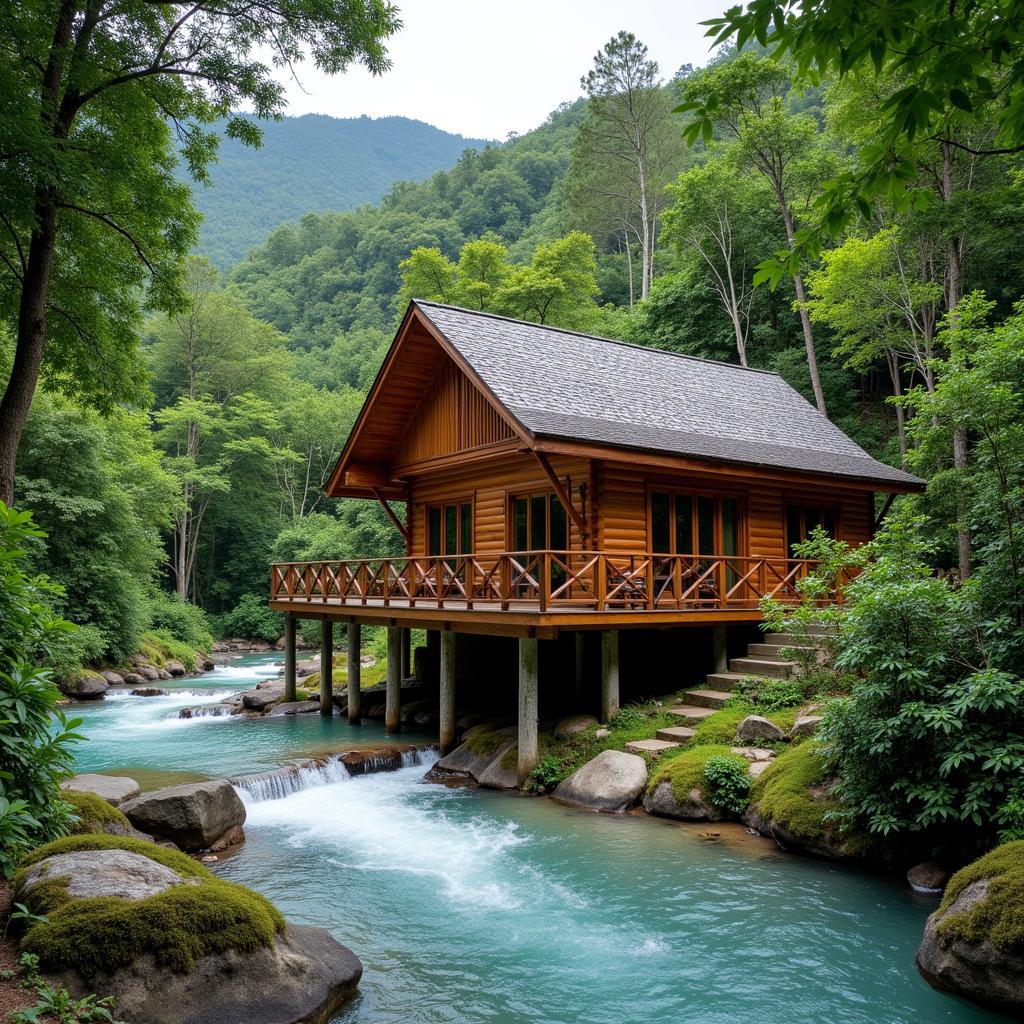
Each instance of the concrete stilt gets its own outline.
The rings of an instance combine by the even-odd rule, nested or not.
[[[455,680],[456,662],[456,635],[448,631],[443,631],[440,638],[440,701],[439,724],[439,744],[441,755],[447,754],[455,746],[455,706],[456,684]]]
[[[387,665],[386,688],[385,729],[387,733],[396,733],[400,731],[401,691],[401,631],[399,627],[387,627]]]
[[[539,761],[538,730],[538,639],[523,637],[519,639],[519,668],[518,749],[517,774],[519,785],[522,786]]]
[[[615,630],[602,631],[602,678],[600,720],[605,724],[619,711],[619,632]]]
[[[713,629],[713,651],[714,673],[723,673],[728,671],[728,658],[727,627],[723,626],[715,626]]]
[[[578,708],[583,698],[585,685],[584,664],[586,645],[586,634],[581,631],[575,632],[574,693]]]
[[[284,700],[289,703],[296,700],[296,641],[297,621],[293,613],[286,613],[284,637],[285,641],[285,656],[284,675],[285,687]]]
[[[348,623],[347,677],[348,699],[348,722],[353,725],[361,723],[361,628],[357,623]]]
[[[320,715],[331,716],[333,712],[333,624],[331,620],[325,618],[321,623],[320,685]]]

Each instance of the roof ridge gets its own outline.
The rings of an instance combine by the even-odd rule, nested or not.
[[[735,364],[727,361],[708,358],[653,346],[649,346],[558,327],[552,325],[536,323],[483,310],[475,310],[451,304],[415,298],[410,301],[415,305],[444,309],[511,323],[524,325],[533,328],[577,337],[641,351],[661,354],[700,363],[720,366],[740,371],[762,374],[783,379],[778,371]]]

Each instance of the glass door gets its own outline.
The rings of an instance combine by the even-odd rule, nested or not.
[[[567,552],[569,545],[568,526],[565,508],[553,491],[513,496],[511,503],[511,548],[516,553],[546,551]],[[566,580],[566,574],[562,564],[552,564],[551,574],[552,588],[556,589]],[[539,583],[540,561],[531,566],[527,558],[519,558],[520,562]],[[530,584],[520,583],[517,589],[520,596],[528,596]]]

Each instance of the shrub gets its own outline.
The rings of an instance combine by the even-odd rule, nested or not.
[[[766,678],[764,679],[744,679],[739,681],[734,691],[735,696],[748,702],[759,713],[770,712],[799,705],[805,698],[805,691],[802,686],[790,679]]]
[[[74,628],[51,614],[47,601],[60,590],[45,577],[28,575],[24,569],[29,546],[42,537],[27,513],[19,513],[0,502],[0,877],[10,877],[17,859],[25,849],[62,833],[67,825],[68,807],[60,798],[59,782],[72,772],[71,745],[80,738],[74,731],[80,720],[68,720],[59,707],[62,696],[40,663],[50,658],[58,643]]]
[[[201,608],[183,601],[176,596],[161,591],[154,595],[150,602],[150,628],[152,632],[169,636],[196,651],[207,653],[212,649],[213,639],[205,614]]]
[[[669,781],[677,798],[681,801],[687,799],[691,790],[697,789],[705,800],[712,804],[711,783],[705,776],[705,769],[709,761],[716,759],[733,762],[746,772],[748,762],[740,756],[732,754],[727,744],[711,744],[702,746],[690,746],[674,756],[664,757],[651,774],[647,791],[652,792],[661,782]]]
[[[235,607],[227,613],[219,617],[217,624],[219,635],[223,637],[235,637],[252,640],[259,639],[273,643],[284,633],[284,617],[282,613],[271,611],[267,605],[265,595],[250,594],[243,595]]]
[[[530,774],[524,787],[525,791],[543,793],[555,788],[564,777],[564,766],[561,758],[551,754],[547,754],[542,758]]]
[[[703,773],[704,789],[711,803],[725,811],[738,815],[744,810],[747,805],[750,782],[747,764],[734,756],[714,755],[705,762]]]
[[[128,966],[141,955],[152,954],[157,961],[177,971],[188,972],[202,956],[235,948],[247,952],[272,945],[286,924],[278,911],[266,898],[239,885],[218,878],[186,856],[142,840],[106,835],[71,836],[44,846],[23,861],[23,869],[54,854],[85,850],[122,849],[145,856],[198,883],[178,886],[140,900],[128,901],[114,897],[70,899],[60,879],[42,881],[23,898],[33,913],[47,915],[48,921],[32,923],[21,941],[22,950],[35,954],[44,970],[74,969],[87,976]],[[15,892],[24,881],[21,871],[14,879]]]
[[[178,640],[165,630],[147,632],[143,636],[140,652],[159,668],[168,660],[176,660],[181,662],[189,672],[195,671],[197,663],[197,650]]]
[[[95,664],[101,661],[107,649],[107,641],[102,631],[96,626],[89,625],[79,627],[67,634],[46,659],[46,667],[50,669],[57,680],[74,678],[84,666]]]

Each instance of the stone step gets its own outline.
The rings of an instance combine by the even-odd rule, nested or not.
[[[707,675],[706,680],[707,685],[712,688],[724,691],[730,691],[735,689],[740,681],[751,678],[745,673],[724,672],[722,673],[712,673]]]
[[[636,754],[647,754],[658,755],[668,750],[675,749],[682,745],[678,742],[670,741],[662,739],[643,739],[634,741],[627,742],[624,747],[625,751]]]
[[[698,721],[710,716],[714,711],[706,707],[700,707],[692,705],[683,705],[666,708],[665,712],[686,721]]]
[[[697,689],[684,692],[683,696],[690,704],[711,709],[717,710],[724,706],[731,695],[729,692],[709,689]]]
[[[729,664],[731,671],[759,677],[769,676],[779,678],[789,678],[798,667],[796,662],[772,661],[748,657],[744,658],[732,659]]]
[[[674,742],[681,745],[685,744],[691,740],[694,734],[694,729],[686,727],[668,727],[657,730],[656,735],[656,739],[670,742]]]
[[[819,634],[812,635],[800,634],[768,633],[763,638],[763,642],[777,646],[803,646],[820,648],[823,644],[823,637]]]
[[[782,657],[780,652],[785,649],[812,654],[819,651],[819,647],[799,645],[791,642],[786,644],[764,643],[752,643],[748,645],[747,657],[767,658],[769,660],[787,660]]]

